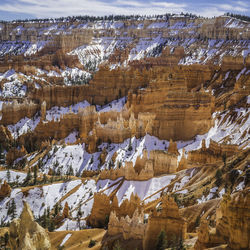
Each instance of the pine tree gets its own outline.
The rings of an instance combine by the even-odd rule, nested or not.
[[[129,144],[128,149],[130,151],[134,150],[133,149],[131,141],[131,137],[129,140]]]
[[[4,153],[2,144],[0,144],[0,163],[3,164],[4,162]]]
[[[8,168],[6,175],[8,184],[9,183],[10,183],[11,180],[10,171]]]
[[[55,204],[54,213],[54,217],[58,215],[57,214],[59,213],[59,204],[57,203]]]
[[[16,206],[15,201],[13,198],[10,206],[11,208],[10,209],[10,213],[12,214],[10,214],[12,221],[16,216]]]
[[[51,219],[49,225],[48,230],[51,232],[53,232],[55,228],[55,223],[53,218],[52,221]]]
[[[164,250],[167,246],[166,236],[166,232],[165,231],[161,231],[158,237],[156,248],[156,250]]]
[[[5,248],[7,246],[9,239],[9,234],[7,231],[4,235],[4,240]]]
[[[46,228],[48,224],[47,223],[47,218],[46,209],[44,209],[44,213],[42,217],[42,225],[45,229]]]
[[[30,169],[29,169],[25,179],[24,181],[25,182],[23,183],[27,185],[31,179],[31,174]]]
[[[37,179],[37,167],[35,165],[34,170],[34,185],[36,185]]]
[[[46,174],[43,174],[43,179],[42,181],[45,185],[47,182],[47,178]]]

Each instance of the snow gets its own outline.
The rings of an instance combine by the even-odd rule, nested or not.
[[[71,233],[70,233],[66,235],[62,241],[60,245],[61,246],[63,246],[72,235]]]
[[[49,121],[56,120],[60,120],[60,117],[65,114],[69,113],[71,110],[74,113],[78,113],[78,111],[80,108],[84,108],[91,105],[86,101],[84,101],[76,104],[72,105],[68,107],[61,107],[55,106],[51,108],[52,109],[46,111],[46,120]]]
[[[236,77],[237,82],[243,73],[244,75],[244,73],[246,70],[246,68],[243,68],[240,73],[236,76]]]
[[[237,28],[241,29],[239,28],[244,28],[244,24],[239,20],[231,18],[232,19],[227,20],[224,26],[227,28]]]
[[[98,109],[97,109],[100,113],[103,112],[107,112],[114,111],[121,112],[122,108],[123,109],[126,102],[126,97],[122,97],[124,98],[121,98],[117,100],[112,101],[112,102]]]
[[[78,135],[78,132],[74,131],[75,132],[70,133],[64,140],[66,144],[73,143],[75,143],[77,139]]]
[[[27,87],[24,85],[22,83],[19,79],[19,77],[17,73],[12,69],[11,69],[2,74],[0,74],[0,82],[4,79],[6,79],[8,81],[3,84],[2,91],[0,89],[0,96],[5,98],[8,97],[23,97],[26,95]],[[20,75],[24,76],[24,75],[20,73]]]
[[[187,194],[189,192],[187,191],[189,190],[186,189],[176,192],[176,194]]]
[[[229,70],[225,75],[224,79],[222,80],[227,80],[229,76],[230,72]]]
[[[159,54],[158,50],[157,52],[157,47],[163,45],[166,41],[167,40],[166,38],[162,38],[160,34],[159,36],[151,38],[140,38],[138,42],[134,48],[132,48],[128,57],[128,61],[139,60],[144,58],[145,57],[154,56],[158,56]]]
[[[131,43],[132,39],[133,38],[125,37],[119,37],[119,39],[115,39],[114,37],[104,37],[100,38],[93,38],[93,39],[89,45],[84,45],[80,47],[77,48],[68,54],[73,55],[77,55],[82,65],[84,65],[84,68],[90,71],[94,71],[98,70],[99,65],[109,58],[109,57],[114,51],[114,50],[119,48],[122,49],[130,43]]]
[[[225,193],[225,188],[224,189],[223,187],[219,193],[219,197],[221,198]]]
[[[26,133],[30,131],[34,131],[40,121],[40,117],[37,112],[33,118],[26,118],[28,117],[23,118],[18,122],[16,124],[8,125],[8,128],[14,138],[18,138],[18,136],[19,136]],[[82,109],[90,105],[87,101],[85,101],[66,107],[56,107],[58,106],[53,107],[49,110],[46,111],[46,121],[59,120],[60,120],[61,116],[62,116],[71,112],[76,113],[78,113],[79,109]],[[74,138],[74,134],[76,137],[76,132],[70,135],[69,134],[69,138],[65,138],[67,141],[68,139],[70,143],[73,143]]]
[[[74,174],[80,173],[84,170],[97,170],[98,168],[99,161],[98,159],[101,152],[93,153],[95,154],[90,154],[86,151],[85,146],[85,144],[77,144],[79,145],[57,146],[53,146],[52,150],[49,153],[43,160],[43,164],[41,168],[41,172],[48,173],[49,169],[53,169],[56,171],[60,171],[61,174],[66,174],[70,167],[72,167]]]
[[[185,186],[185,184],[189,182],[190,178],[190,176],[184,176],[181,180],[181,182],[176,182],[174,185],[172,192],[176,192],[174,191],[181,189]]]
[[[164,28],[168,27],[168,22],[154,22],[150,24],[147,28],[148,29],[157,29]]]
[[[9,197],[7,197],[0,201],[0,221],[2,218],[4,222],[10,221],[10,217],[11,216],[7,215],[8,205],[11,200],[14,199],[17,207],[17,218],[21,214],[23,207],[23,201],[25,201],[29,204],[32,211],[35,217],[42,216],[46,208],[52,209],[56,203],[60,201],[63,197],[73,189],[79,187],[78,191],[74,192],[61,202],[63,208],[67,201],[72,212],[72,216],[76,218],[79,202],[86,203],[81,209],[84,215],[84,216],[88,216],[91,210],[93,203],[93,195],[90,195],[91,192],[96,192],[96,185],[94,180],[89,180],[84,183],[80,180],[73,180],[68,182],[60,183],[56,183],[45,185],[41,187],[33,187],[24,195],[19,188],[13,189]]]
[[[12,81],[4,83],[3,88],[4,89],[0,92],[0,96],[5,97],[24,97],[26,95],[27,87],[21,83],[22,82],[16,79],[13,81]]]
[[[248,135],[249,131],[250,119],[249,115],[250,111],[244,108],[239,109],[235,109],[236,116],[235,121],[245,118],[241,120],[241,124],[232,121],[232,116],[227,117],[229,118],[224,122],[223,121],[226,115],[228,115],[229,111],[223,112],[218,112],[213,114],[215,121],[214,126],[210,128],[207,134],[201,135],[197,135],[194,140],[182,142],[182,141],[177,142],[177,145],[180,155],[178,158],[180,160],[182,154],[182,150],[184,147],[186,152],[187,152],[201,148],[201,144],[203,139],[205,139],[206,145],[208,147],[211,139],[217,142],[222,143],[225,138],[228,144],[236,144],[240,146],[244,144],[249,140]],[[245,137],[242,136],[246,130]],[[245,148],[249,147],[248,144]]]
[[[245,186],[244,181],[240,182],[235,188],[235,191],[239,191],[243,190]]]
[[[138,139],[134,137],[130,139],[125,140],[123,143],[117,144],[112,143],[109,145],[108,143],[104,143],[98,147],[102,150],[105,147],[107,151],[106,163],[101,168],[101,169],[109,167],[107,163],[111,160],[111,158],[116,151],[117,155],[116,160],[113,165],[117,166],[120,161],[122,164],[126,161],[134,162],[133,163],[134,166],[137,158],[138,157],[143,155],[143,149],[147,150],[148,154],[149,154],[151,150],[166,150],[169,144],[170,143],[164,140],[159,140],[157,137],[151,136],[147,134],[143,137]],[[131,140],[132,151],[128,151],[128,147]]]
[[[76,68],[66,68],[66,70],[62,71],[61,74],[64,78],[64,81],[65,85],[69,85],[68,86],[76,84],[87,84],[92,78],[92,74],[86,71],[82,70],[81,70],[75,67]],[[57,75],[55,76],[60,76],[57,72]]]
[[[40,121],[40,116],[39,118],[37,114],[32,118],[31,119],[26,117],[20,120],[20,121],[13,125],[8,125],[8,128],[12,135],[15,139],[19,137],[21,135],[26,133],[30,131],[34,131],[34,130]]]
[[[61,226],[54,231],[74,231],[79,230],[79,226],[77,221],[68,219],[65,219],[65,220],[62,225],[63,226]],[[80,226],[81,228],[86,227],[86,222],[81,220],[80,222]]]
[[[29,41],[1,41],[0,44],[0,56],[3,56],[7,54],[12,55],[19,55],[25,53],[29,48],[31,44]]]
[[[43,49],[48,42],[46,41],[39,41],[36,43],[31,44],[29,48],[28,48],[24,54],[24,56],[30,56],[35,54]]]
[[[242,55],[244,58],[245,59],[250,53],[250,44],[249,44],[247,49],[242,50]]]
[[[137,194],[140,198],[142,200],[146,199],[148,197],[163,188],[170,184],[171,182],[175,177],[175,175],[168,175],[160,177],[156,177],[146,181],[129,181],[125,180],[122,185],[119,189],[117,193],[117,197],[120,205],[125,199],[130,199],[131,194]],[[146,202],[147,203],[160,197],[160,192],[147,199]]]
[[[141,157],[145,148],[149,154],[151,150],[163,150],[167,149],[169,143],[164,140],[160,140],[153,136],[147,135],[142,138],[136,139],[135,137],[131,139],[132,150],[130,152],[128,149],[130,139],[125,140],[123,143],[118,144],[112,143],[110,144],[106,143],[102,143],[99,147],[99,151],[92,154],[88,153],[85,148],[85,144],[71,145],[62,146],[62,145],[53,146],[51,150],[43,160],[41,170],[44,173],[48,173],[49,169],[59,170],[61,174],[66,174],[71,165],[75,175],[80,174],[85,170],[95,170],[108,168],[109,164],[114,153],[117,152],[116,160],[114,163],[114,168],[116,168],[120,162],[124,165],[124,161],[131,161],[135,164],[137,157]],[[101,151],[106,147],[107,155],[106,160],[104,164],[100,167],[99,158]],[[72,138],[72,134],[67,138]]]
[[[38,52],[43,48],[45,47],[45,45],[49,42],[45,41],[37,41],[36,43],[32,43],[29,41],[19,41],[15,40],[17,41],[1,41],[0,44],[0,56],[3,56],[7,54],[12,55],[17,55],[24,54],[24,56],[29,56],[34,54]],[[22,30],[19,25],[19,34]]]
[[[200,199],[197,199],[198,204],[200,204],[210,200],[214,198],[214,196],[218,189],[218,187],[215,187],[211,188],[209,193],[205,198],[204,194]],[[225,193],[225,190],[222,189],[219,194],[221,198],[221,196]]]
[[[10,175],[10,182],[13,182],[18,181],[18,183],[22,183],[26,177],[27,174],[26,173],[10,170],[9,169]],[[5,171],[0,171],[0,183],[2,182],[3,184],[4,180],[8,181],[7,175],[8,176],[6,169]]]
[[[111,180],[107,179],[103,180],[98,180],[97,184],[96,184],[98,192],[103,192],[107,195],[109,196],[119,185],[121,182],[123,178],[124,177],[121,177],[115,180]]]

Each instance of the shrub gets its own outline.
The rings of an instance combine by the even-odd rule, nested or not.
[[[88,248],[91,248],[96,245],[96,241],[91,239],[89,243]]]
[[[215,182],[218,187],[221,185],[222,181],[222,172],[219,168],[216,172],[215,179],[216,177],[216,181]]]

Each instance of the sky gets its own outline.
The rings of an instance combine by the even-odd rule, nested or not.
[[[236,13],[250,16],[250,0],[166,0],[157,0],[156,1],[150,0],[90,0],[0,0],[0,20],[12,20],[16,19],[61,17],[81,15],[100,16],[112,14],[117,15],[127,15],[134,14],[149,15],[171,13],[177,13],[186,12],[208,17],[218,16],[228,12]]]

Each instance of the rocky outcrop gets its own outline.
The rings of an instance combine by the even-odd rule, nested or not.
[[[204,81],[196,78],[196,82],[193,81],[193,73],[199,71],[195,66],[188,67],[175,67],[174,70],[166,70],[161,72],[161,78],[151,83],[147,89],[138,91],[137,94],[129,92],[127,106],[135,114],[135,118],[140,113],[148,112],[156,114],[152,126],[153,135],[162,139],[185,140],[191,139],[196,135],[206,133],[212,124],[212,119],[211,115],[214,109],[214,100],[210,93],[200,91],[198,92],[191,92],[191,89],[200,85],[197,83]],[[211,72],[208,71],[204,78],[210,79]]]
[[[143,212],[139,213],[137,208],[132,217],[131,219],[129,216],[119,218],[116,216],[116,212],[111,212],[108,225],[108,230],[107,234],[110,236],[116,235],[118,234],[122,234],[124,240],[133,239],[143,239],[145,230],[146,228],[146,224],[144,224],[144,214]]]
[[[0,191],[0,200],[10,195],[11,191],[11,187],[10,186],[6,181],[6,179],[2,185],[1,184]]]
[[[90,216],[89,216],[87,220],[89,225],[93,227],[102,227],[107,226],[106,224],[110,215],[111,211],[114,211],[119,218],[121,217],[125,217],[127,216],[131,218],[133,215],[137,208],[140,213],[142,208],[141,206],[141,202],[140,198],[132,193],[129,200],[125,199],[119,206],[117,198],[115,195],[114,197],[112,201],[111,202],[111,197],[109,197],[105,194],[101,193],[95,193],[94,196],[94,201]]]
[[[165,151],[155,150],[150,151],[149,156],[147,150],[144,150],[142,156],[138,156],[135,163],[135,166],[133,166],[133,162],[125,162],[124,166],[114,169],[104,170],[100,172],[100,179],[109,179],[114,180],[118,178],[123,177],[127,180],[139,180],[137,181],[147,180],[159,175],[175,173],[177,168],[178,151],[175,143],[170,141],[168,152]],[[173,150],[173,146],[171,145],[175,145],[176,149]]]
[[[13,139],[11,134],[9,130],[5,127],[2,125],[0,125],[0,143],[4,146],[8,145],[12,140]]]
[[[193,163],[212,164],[223,160],[223,157],[229,157],[240,152],[238,145],[226,144],[224,144],[218,143],[212,140],[210,140],[209,146],[207,149],[206,145],[205,140],[203,140],[201,149],[193,151],[190,151],[188,154],[187,161],[187,165]]]
[[[216,212],[217,221],[216,222],[216,228],[210,228],[207,222],[205,221],[202,222],[198,233],[198,239],[195,245],[195,249],[202,249],[211,247],[215,247],[222,244],[226,244],[232,249],[248,249],[250,246],[249,235],[250,209],[250,197],[249,188],[245,190],[237,193],[232,196],[232,197],[228,194],[224,196],[219,208]]]
[[[123,177],[127,180],[147,180],[153,177],[154,175],[153,167],[152,164],[148,163],[145,165],[143,169],[139,172],[136,171],[134,165],[133,167],[133,162],[125,162],[125,165],[119,168],[115,169],[108,170],[104,170],[100,172],[100,179],[108,179],[115,180],[118,178]]]
[[[14,99],[13,103],[3,103],[1,112],[2,112],[2,119],[0,119],[0,124],[5,125],[14,124],[18,122],[21,119],[25,117],[32,118],[34,115],[39,109],[39,105],[35,104],[34,102],[25,100],[24,102],[19,103],[15,100]]]
[[[51,246],[48,234],[45,229],[40,226],[37,222],[35,222],[32,212],[29,207],[29,206],[25,201],[24,203],[24,208],[21,215],[19,219],[16,219],[11,222],[10,227],[10,236],[9,243],[11,247],[11,249],[24,250],[22,249],[31,250],[42,250],[51,249]]]
[[[180,216],[178,207],[173,198],[165,196],[162,200],[162,210],[158,212],[155,209],[149,217],[144,239],[143,242],[144,249],[154,249],[157,243],[158,237],[161,231],[165,231],[168,244],[173,244],[177,243],[181,239],[186,239],[187,224],[185,220]]]
[[[247,39],[248,36],[249,38],[249,31],[245,29],[244,30],[244,25],[240,25],[239,21],[237,19],[233,18],[229,19],[228,17],[224,16],[219,16],[221,17],[217,17],[210,19],[203,23],[198,32],[204,37],[212,39],[236,40]]]
[[[111,206],[110,199],[107,195],[100,193],[95,193],[94,196],[94,201],[93,206],[91,211],[91,215],[89,216],[87,221],[89,225],[90,225],[93,227],[104,227],[107,219],[108,218],[111,211]]]
[[[9,150],[6,156],[6,162],[9,166],[10,165],[17,159],[22,157],[27,154],[27,152],[25,148],[24,147],[23,145],[21,148],[22,149],[13,148],[9,149]]]

